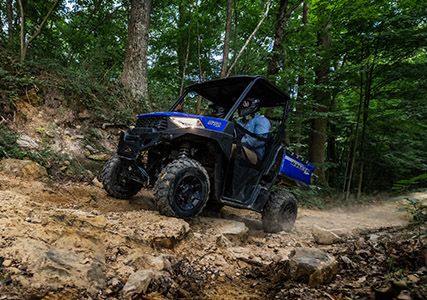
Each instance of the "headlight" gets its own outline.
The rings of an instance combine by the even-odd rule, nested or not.
[[[204,128],[203,124],[202,123],[199,119],[195,118],[177,117],[170,117],[170,120],[177,126],[181,128]]]

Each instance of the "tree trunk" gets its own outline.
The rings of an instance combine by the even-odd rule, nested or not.
[[[303,128],[302,124],[303,118],[303,110],[304,106],[303,103],[305,95],[304,92],[305,78],[303,75],[299,75],[297,82],[298,90],[296,100],[296,112],[295,117],[296,121],[295,130],[295,135],[296,139],[295,139],[297,147],[296,148],[296,153],[299,154],[300,146],[298,146],[302,144],[302,134]],[[303,27],[307,26],[308,22],[308,5],[306,1],[303,1],[303,8],[302,17]],[[305,57],[304,51],[300,54]]]
[[[282,52],[285,28],[286,25],[293,12],[300,5],[302,1],[298,1],[295,7],[289,8],[289,0],[281,0],[280,3],[277,19],[275,30],[275,33],[273,47],[270,59],[268,64],[267,71],[268,76],[276,75],[280,69],[281,63],[280,59]]]
[[[337,159],[336,142],[337,128],[336,123],[328,122],[329,131],[327,143],[327,161],[335,164],[334,165],[328,169],[327,176],[327,180],[329,185],[331,186],[335,186],[336,177],[337,173]],[[335,91],[331,102],[330,109],[331,111],[335,111],[336,101],[336,93]]]
[[[355,132],[355,139],[352,152],[352,156],[350,165],[349,170],[348,180],[346,188],[345,200],[346,202],[349,198],[351,189],[353,174],[356,157],[357,152],[359,131],[360,119],[360,115],[362,107],[363,99],[364,77],[364,75],[363,70],[360,70],[360,89],[359,93],[360,93],[358,110],[357,112],[357,116]]]
[[[184,90],[185,80],[187,67],[188,65],[190,48],[191,36],[191,27],[192,23],[191,14],[192,13],[190,10],[190,23],[188,27],[187,46],[186,44],[185,54],[185,58],[183,63],[181,80],[180,89],[180,94],[182,94]]]
[[[317,41],[318,39],[319,50],[321,53],[321,57],[319,65],[315,68],[316,82],[316,87],[313,95],[315,104],[314,111],[316,115],[314,119],[312,120],[309,152],[310,160],[318,166],[316,170],[319,177],[319,182],[324,185],[327,185],[325,173],[325,168],[322,166],[325,162],[325,148],[327,140],[327,128],[328,120],[326,115],[329,111],[331,96],[327,86],[329,81],[328,79],[330,63],[328,51],[331,46],[331,39],[329,30],[330,25],[328,21],[318,34]]]
[[[223,52],[223,56],[221,72],[220,77],[223,78],[226,76],[227,72],[228,63],[229,57],[229,51],[230,41],[231,29],[232,9],[233,1],[231,0],[227,0],[227,5],[226,22],[224,40]]]
[[[38,37],[41,33],[47,21],[59,3],[59,0],[55,0],[52,6],[45,16],[40,24],[36,27],[36,31],[30,36],[28,40],[26,40],[25,17],[25,12],[27,4],[27,0],[18,0],[18,3],[20,11],[20,60],[22,64],[25,61],[28,48],[32,41]]]
[[[206,75],[203,71],[202,68],[201,57],[201,47],[199,29],[197,25],[197,31],[196,29],[197,35],[197,47],[198,67],[199,73],[198,78],[199,82],[203,82],[205,79]],[[197,97],[196,112],[196,114],[199,115],[201,114],[201,110],[202,98],[199,94]]]
[[[6,3],[6,9],[7,23],[8,29],[7,33],[8,37],[8,42],[9,44],[12,43],[13,39],[13,28],[14,30],[13,21],[13,5],[12,0],[7,0]]]
[[[147,100],[148,96],[147,59],[149,24],[151,5],[151,0],[131,0],[131,6],[128,27],[128,44],[122,77],[122,82],[125,87],[128,88],[135,97],[141,97]]]
[[[357,195],[357,199],[360,199],[363,187],[363,176],[365,160],[365,156],[364,151],[365,153],[366,135],[367,126],[369,111],[369,106],[371,98],[371,94],[372,78],[373,67],[371,67],[371,71],[368,73],[366,81],[365,92],[364,102],[363,109],[363,117],[362,130],[360,144],[360,169],[358,186]]]
[[[25,14],[24,3],[22,0],[18,0],[18,2],[20,13],[20,61],[22,64],[25,60],[26,54],[26,50],[25,31]]]
[[[276,23],[274,39],[274,42],[270,59],[268,64],[267,71],[267,76],[276,75],[279,70],[279,61],[282,48],[284,29],[286,21],[286,17],[288,8],[289,0],[281,0],[280,2],[278,14]]]
[[[347,186],[347,178],[349,174],[350,163],[351,159],[351,152],[353,140],[352,140],[354,125],[353,125],[350,130],[348,148],[347,146],[348,150],[347,155],[345,168],[344,175],[343,184],[342,193],[345,194]],[[344,156],[344,152],[343,155],[341,156]],[[343,160],[343,157],[342,158]]]

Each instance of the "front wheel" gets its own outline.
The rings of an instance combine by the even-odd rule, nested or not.
[[[285,230],[291,230],[293,227],[296,220],[297,214],[297,203],[295,197],[291,193],[284,191],[275,191],[271,193],[262,213],[262,218],[263,228],[265,232],[276,233]]]
[[[106,162],[103,168],[102,173],[102,183],[104,188],[110,196],[121,199],[126,199],[131,197],[138,193],[142,187],[142,184],[132,180],[130,180],[126,174],[128,166],[125,161],[121,160],[118,156],[114,156]]]
[[[196,216],[202,211],[206,204],[209,196],[210,186],[208,174],[203,166],[198,162],[189,158],[183,157],[169,163],[161,172],[154,186],[154,193],[156,201],[156,205],[159,212],[164,215],[169,216],[187,218]]]

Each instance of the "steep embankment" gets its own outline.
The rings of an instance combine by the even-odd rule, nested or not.
[[[46,181],[43,170],[33,166],[14,168],[12,164],[23,164],[11,161],[7,174],[0,175],[0,260],[4,266],[0,270],[0,294],[9,299],[37,298],[52,299],[79,299],[84,296],[105,299],[133,297],[138,294],[146,294],[148,298],[191,298],[198,297],[216,299],[292,297],[342,299],[349,297],[368,297],[372,291],[371,287],[374,282],[368,282],[369,274],[362,278],[352,278],[351,267],[361,272],[374,263],[368,262],[388,249],[380,242],[394,237],[398,231],[383,231],[372,233],[386,227],[399,228],[408,224],[408,215],[398,207],[402,204],[398,200],[383,202],[372,205],[323,211],[301,209],[295,228],[291,233],[267,234],[261,230],[260,216],[253,212],[228,208],[223,209],[220,216],[204,216],[189,221],[161,216],[154,210],[151,195],[146,191],[142,192],[131,201],[122,201],[108,197],[99,186],[73,183],[59,184]],[[314,280],[328,282],[329,271],[333,282],[315,289],[316,284],[294,283],[287,261],[288,255],[297,247],[319,247],[335,256],[332,270],[322,270]],[[419,264],[400,272],[401,278],[411,274],[417,288],[425,278],[425,270],[415,275]],[[309,258],[317,254],[301,252]],[[418,198],[426,198],[426,194],[417,194]],[[367,230],[371,230],[370,235],[362,234]],[[378,265],[378,273],[385,258]],[[6,161],[0,169],[6,170]],[[338,271],[337,279],[331,276]]]

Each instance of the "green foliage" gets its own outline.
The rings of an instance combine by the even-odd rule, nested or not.
[[[427,173],[424,173],[417,176],[409,178],[410,179],[403,179],[398,181],[393,185],[392,189],[395,191],[401,192],[415,187],[420,186],[423,184],[426,185],[427,181]]]
[[[295,8],[285,24],[278,73],[269,78],[292,96],[293,108],[288,127],[288,148],[308,158],[310,151],[311,120],[322,117],[328,121],[326,160],[322,165],[327,171],[329,186],[336,191],[342,191],[352,157],[355,161],[352,193],[357,187],[361,171],[363,191],[389,190],[393,185],[399,189],[427,186],[425,181],[415,176],[427,173],[427,134],[427,108],[425,104],[427,63],[426,1],[412,1],[324,0],[308,1],[308,23],[302,24],[303,8],[299,1],[289,0],[288,9]],[[0,6],[0,59],[0,116],[12,116],[16,99],[23,98],[26,90],[36,87],[42,97],[52,90],[58,90],[63,97],[63,103],[77,111],[88,109],[97,121],[126,122],[137,112],[167,109],[180,91],[181,84],[187,85],[202,80],[216,78],[220,75],[226,14],[226,0],[187,1],[152,1],[148,61],[148,70],[150,105],[146,106],[123,90],[120,81],[127,44],[127,26],[130,1],[66,0],[61,2],[37,38],[30,44],[26,64],[19,64],[19,16],[15,6],[13,37],[8,39],[5,6]],[[267,67],[274,41],[280,1],[273,1],[270,13],[237,63],[232,74],[267,75]],[[234,0],[230,44],[230,65],[265,11],[266,1]],[[33,33],[51,6],[51,1],[29,1],[27,8],[27,34]],[[313,112],[316,107],[314,93],[319,90],[331,92],[327,112]],[[308,190],[301,196],[309,205],[322,206],[319,199],[325,196],[316,190]],[[328,61],[328,80],[320,85],[315,69],[324,61]],[[319,48],[317,38],[325,30],[331,35],[331,47],[327,49]],[[359,105],[367,100],[367,120],[363,123]],[[18,157],[27,154],[3,145],[4,151]],[[362,148],[361,128],[363,124],[366,130]],[[97,136],[89,136],[91,144]]]
[[[63,99],[63,104],[77,111],[85,109],[90,111],[94,119],[98,119],[111,122],[125,123],[130,121],[136,113],[143,110],[141,102],[134,98],[123,89],[120,82],[112,80],[107,82],[101,80],[94,74],[80,66],[71,67],[61,65],[58,61],[49,59],[29,60],[22,66],[18,64],[14,58],[10,56],[7,52],[0,49],[0,107],[5,113],[13,111],[15,99],[25,95],[28,90],[35,88],[42,97],[53,90],[57,91]]]
[[[3,158],[13,158],[22,159],[28,156],[28,152],[24,150],[22,150],[16,142],[17,138],[16,134],[5,126],[1,125],[0,126],[0,159]]]

